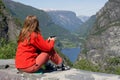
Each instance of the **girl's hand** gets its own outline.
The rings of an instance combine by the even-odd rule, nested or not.
[[[50,37],[49,36],[48,41],[52,40],[55,41],[56,39],[56,37],[51,37],[53,38]]]
[[[55,42],[56,38],[57,37],[52,37],[54,38],[50,38],[50,40],[54,40]]]

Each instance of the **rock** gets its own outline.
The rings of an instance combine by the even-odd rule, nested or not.
[[[15,21],[15,20],[9,13],[5,7],[5,6],[1,0],[0,3],[4,5],[0,5],[0,38],[5,38],[5,40],[16,41],[17,39],[17,37],[19,33],[21,28],[20,25],[18,25]]]
[[[42,74],[40,73],[18,73],[17,69],[14,67],[10,67],[6,69],[0,69],[0,80],[120,80],[120,75],[109,74],[101,73],[87,71],[75,69],[73,68],[69,70],[63,71],[56,71]],[[0,64],[1,62],[3,63],[1,64],[0,65],[4,65],[8,64],[9,65],[14,65],[14,60],[10,59],[11,60],[0,60]]]
[[[100,69],[101,71],[105,71],[107,72],[108,68],[110,73],[116,73],[118,71],[117,68],[120,67],[120,0],[108,0],[108,1],[102,9],[101,8],[99,12],[97,12],[96,16],[96,20],[94,26],[93,26],[91,31],[84,45],[85,45],[82,52],[82,49],[79,58],[78,56],[78,61],[82,60],[80,59],[85,59],[92,63],[92,64],[96,65],[101,68]],[[115,61],[113,60],[117,60]],[[118,63],[117,61],[118,60]]]

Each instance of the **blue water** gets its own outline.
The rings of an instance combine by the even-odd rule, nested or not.
[[[70,59],[70,61],[74,63],[78,57],[78,56],[80,53],[80,48],[65,48],[61,50],[62,53]]]

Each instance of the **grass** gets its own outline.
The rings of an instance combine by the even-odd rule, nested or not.
[[[17,43],[11,41],[7,41],[3,38],[1,38],[0,41],[0,59],[11,59],[15,57],[16,50],[17,46]],[[61,53],[59,49],[55,48],[55,49],[59,54],[65,61],[65,63],[71,66],[72,66],[72,64],[68,58],[63,54]]]
[[[107,65],[102,67],[101,66],[103,65],[97,64],[99,65],[95,65],[91,62],[86,59],[81,59],[81,60],[76,62],[73,67],[79,69],[90,71],[96,72],[100,72],[112,74],[116,74],[120,75],[120,57],[115,57],[113,58],[107,58],[107,63],[106,61]]]
[[[10,59],[15,57],[15,52],[17,44],[13,42],[8,42],[4,39],[2,38],[0,41],[0,59]]]
[[[79,69],[90,71],[99,72],[99,67],[94,65],[89,61],[85,59],[81,59],[81,60],[76,63],[75,63],[73,67]]]

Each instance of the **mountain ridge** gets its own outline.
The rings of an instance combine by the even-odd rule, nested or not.
[[[60,26],[55,24],[47,13],[42,10],[37,9],[30,6],[27,6],[17,2],[14,2],[10,0],[4,0],[5,5],[8,9],[12,15],[13,16],[19,18],[22,23],[23,23],[24,20],[27,15],[36,15],[38,18],[40,22],[40,26],[43,36],[46,38],[52,35],[56,35],[56,36],[59,40],[57,41],[61,41],[60,43],[64,44],[63,47],[68,47],[67,43],[68,44],[70,44],[70,46],[74,46],[78,43],[73,43],[73,39],[77,40],[78,41],[76,36],[75,36],[70,32],[64,28],[60,27]]]
[[[96,20],[94,26],[93,26],[89,36],[87,38],[83,48],[82,49],[82,50],[79,57],[78,58],[78,63],[83,60],[87,60],[88,62],[92,64],[92,68],[94,64],[94,67],[96,71],[100,71],[109,73],[120,74],[119,70],[120,70],[120,39],[120,13],[120,0],[109,0],[102,9],[101,8],[99,12],[97,12],[96,16]]]
[[[52,19],[52,20],[55,24],[59,25],[68,30],[71,32],[75,32],[80,26],[83,22],[77,17],[75,12],[71,11],[63,10],[49,10],[51,11],[46,11],[48,14]]]

